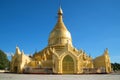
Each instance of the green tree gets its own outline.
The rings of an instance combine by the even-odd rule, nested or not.
[[[10,63],[8,59],[6,54],[1,50],[0,51],[0,69],[10,68],[9,67]]]
[[[120,69],[120,63],[111,63],[112,67],[114,71],[119,71]]]

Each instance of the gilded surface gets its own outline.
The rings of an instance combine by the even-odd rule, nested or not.
[[[24,52],[21,52],[18,47],[16,47],[16,51],[14,56],[12,56],[11,65],[11,72],[22,73],[25,71],[34,72],[38,72],[40,71],[35,69],[43,69],[43,73],[44,71],[44,70],[49,73],[66,74],[71,74],[76,73],[74,74],[87,73],[110,73],[111,71],[110,58],[108,53],[108,49],[105,50],[103,54],[104,55],[99,56],[94,59],[90,56],[87,55],[82,49],[80,50],[76,49],[72,44],[72,38],[70,33],[67,29],[63,22],[62,17],[63,13],[61,7],[58,11],[58,20],[54,28],[51,32],[48,41],[48,46],[41,51],[36,53],[32,56],[29,56],[29,57],[24,54]],[[48,71],[49,68],[50,70],[51,68],[52,72]]]

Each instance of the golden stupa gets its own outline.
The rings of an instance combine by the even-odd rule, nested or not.
[[[48,42],[48,46],[42,50],[38,52],[37,52],[32,56],[26,56],[22,50],[22,53],[18,47],[16,47],[16,51],[14,55],[12,56],[11,65],[10,71],[12,72],[19,73],[47,73],[64,74],[73,74],[90,73],[110,73],[111,71],[111,67],[110,58],[108,53],[108,49],[106,49],[102,55],[94,59],[90,56],[87,55],[82,49],[80,50],[76,49],[72,44],[72,40],[70,32],[69,32],[64,24],[62,17],[63,13],[62,8],[61,10],[61,6],[58,11],[58,20],[54,28],[51,32],[49,36]]]

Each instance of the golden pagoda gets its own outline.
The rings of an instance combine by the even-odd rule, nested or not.
[[[72,38],[70,33],[66,27],[64,23],[62,18],[63,16],[63,12],[61,8],[61,6],[58,11],[58,20],[54,28],[51,32],[49,36],[48,43],[48,45],[42,50],[38,52],[37,52],[32,56],[26,56],[22,50],[22,53],[18,47],[16,47],[16,51],[14,55],[12,56],[11,65],[11,72],[20,73],[46,73],[63,74],[74,74],[91,73],[110,73],[111,71],[111,67],[110,58],[108,53],[108,49],[106,49],[102,55],[94,59],[90,56],[88,56],[86,52],[85,53],[82,49],[80,50],[76,49],[72,44]]]

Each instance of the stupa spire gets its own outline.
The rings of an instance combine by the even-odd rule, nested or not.
[[[60,7],[58,11],[58,22],[62,22],[63,21],[62,16],[63,18],[63,12],[61,6]]]
[[[63,12],[61,6],[60,6],[57,13],[58,15],[58,20],[54,28],[51,32],[49,37],[49,41],[48,44],[51,45],[64,45],[69,44],[72,45],[72,40],[70,32],[68,31],[63,21]],[[68,42],[69,42],[70,43],[68,43]]]
[[[21,52],[18,46],[16,46],[16,54],[21,54]]]

